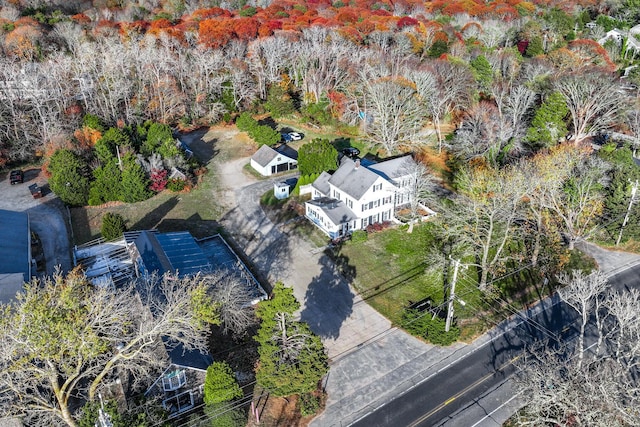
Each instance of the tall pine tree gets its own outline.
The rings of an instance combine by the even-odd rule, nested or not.
[[[306,323],[293,320],[293,314],[300,306],[293,294],[293,289],[285,287],[281,282],[274,287],[271,300],[260,302],[256,313],[261,320],[261,326],[255,339],[259,344],[260,361],[256,374],[258,384],[276,396],[285,396],[310,392],[316,390],[321,379],[328,371],[328,365],[327,356],[320,338],[312,332]]]
[[[131,154],[126,154],[123,159],[123,164],[120,199],[125,202],[131,203],[146,200],[153,194],[149,189],[150,182],[141,166],[136,162],[135,157]]]

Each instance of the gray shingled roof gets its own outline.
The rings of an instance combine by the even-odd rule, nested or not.
[[[322,172],[319,176],[312,184],[312,186],[318,190],[321,194],[328,195],[330,191],[329,181],[332,175],[326,172]]]
[[[376,163],[366,167],[387,180],[392,180],[408,174],[407,168],[412,164],[416,164],[411,155],[405,156],[383,161],[384,162]]]
[[[367,168],[362,166],[356,166],[354,161],[349,159],[342,162],[341,166],[334,173],[329,180],[330,183],[356,200],[360,199],[374,183],[379,177],[378,175]]]
[[[322,210],[334,224],[343,224],[358,218],[342,201],[327,197],[323,197],[308,201],[307,203],[320,207]]]
[[[269,164],[279,153],[267,145],[262,145],[252,157],[252,159],[261,166],[265,166]]]
[[[262,145],[251,158],[262,167],[267,165],[275,158],[280,155],[281,155],[293,160],[297,160],[297,151],[285,145],[282,145],[276,149],[274,149],[266,145]]]

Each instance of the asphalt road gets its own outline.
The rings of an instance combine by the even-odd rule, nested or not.
[[[512,326],[507,331],[476,351],[448,366],[414,388],[356,422],[353,426],[433,426],[446,424],[451,427],[457,425],[464,426],[475,425],[478,419],[461,418],[461,411],[492,389],[498,387],[517,370],[516,361],[523,356],[530,345],[545,340],[552,342],[558,340],[564,342],[570,341],[577,336],[579,326],[578,317],[575,311],[561,301],[539,312],[527,321],[514,320]],[[612,288],[622,291],[631,287],[640,288],[640,266],[624,271],[608,279]],[[489,413],[496,408],[484,407],[484,412]],[[500,402],[493,402],[499,406]]]

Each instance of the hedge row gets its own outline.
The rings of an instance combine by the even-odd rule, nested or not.
[[[279,132],[266,125],[261,125],[247,112],[240,114],[236,121],[236,124],[239,130],[247,132],[252,139],[260,146],[265,145],[272,146],[281,141],[281,136]]]

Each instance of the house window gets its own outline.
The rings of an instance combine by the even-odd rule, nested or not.
[[[277,157],[276,161],[279,162],[281,161],[281,157]]]
[[[162,378],[162,382],[164,391],[173,391],[178,389],[186,384],[186,375],[184,370],[176,370],[169,373]]]
[[[362,205],[362,210],[363,212],[367,210],[368,206],[366,203]]]
[[[353,208],[353,204],[352,200],[348,199],[347,200],[347,206],[351,209]]]
[[[392,202],[392,197],[390,196],[388,196],[384,198],[382,203],[384,204],[388,204]]]

